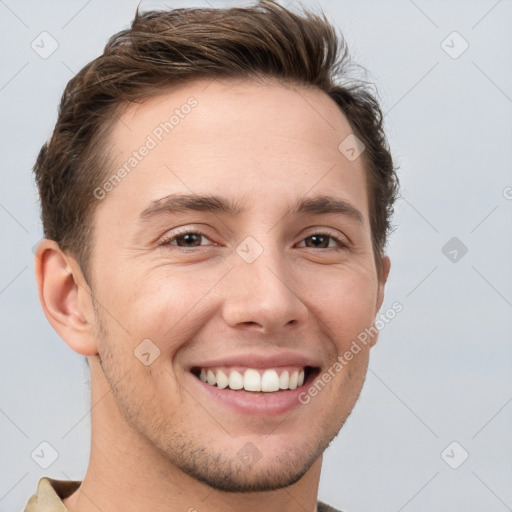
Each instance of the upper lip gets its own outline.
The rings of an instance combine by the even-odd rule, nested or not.
[[[200,361],[190,366],[190,369],[195,368],[205,368],[223,366],[240,366],[252,368],[270,368],[288,366],[302,366],[319,367],[320,363],[304,355],[292,352],[284,352],[274,355],[253,353],[235,354],[230,356],[226,356]]]

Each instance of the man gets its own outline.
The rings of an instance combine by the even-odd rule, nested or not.
[[[67,85],[52,138],[42,149],[35,164],[45,235],[36,252],[36,272],[40,301],[50,323],[72,350],[88,358],[91,376],[91,452],[88,470],[80,483],[43,478],[25,511],[115,512],[124,511],[327,511],[333,509],[316,501],[323,453],[347,419],[359,395],[368,365],[369,351],[378,338],[373,323],[382,304],[390,263],[383,250],[398,184],[381,125],[381,113],[375,99],[361,87],[337,85],[334,78],[345,79],[346,51],[324,17],[295,14],[268,0],[248,9],[203,9],[137,13],[131,28],[112,37],[103,54],[85,67]]]

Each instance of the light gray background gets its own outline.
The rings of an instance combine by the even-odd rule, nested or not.
[[[388,246],[393,265],[383,311],[398,300],[404,309],[382,332],[378,345],[373,349],[368,377],[360,399],[341,434],[326,452],[319,498],[348,512],[445,512],[512,511],[512,314],[512,216],[512,176],[510,172],[512,147],[512,4],[511,0],[451,1],[327,1],[303,3],[310,8],[322,7],[332,22],[343,31],[356,61],[368,69],[379,90],[393,153],[400,170],[403,197],[397,204],[394,233]],[[100,53],[108,37],[128,25],[134,13],[137,1],[28,1],[0,0],[1,65],[0,74],[0,111],[2,116],[0,214],[2,250],[0,254],[0,325],[2,336],[0,419],[1,438],[0,511],[22,510],[41,476],[82,479],[87,465],[89,448],[89,401],[88,372],[82,358],[71,352],[50,327],[39,306],[34,279],[32,247],[41,237],[37,197],[31,169],[38,151],[53,129],[58,101],[67,81],[85,64]],[[60,46],[48,59],[42,59],[29,45],[43,31],[48,31]],[[58,459],[47,469],[40,468],[30,455],[45,440],[58,451]],[[454,263],[442,253],[442,247],[455,235],[469,250]],[[186,6],[184,2],[142,2],[140,7]],[[451,33],[456,30],[470,46],[456,60],[445,52],[458,53],[465,42]],[[209,1],[215,8],[242,3]],[[466,450],[470,457],[457,469],[451,468],[461,462]]]

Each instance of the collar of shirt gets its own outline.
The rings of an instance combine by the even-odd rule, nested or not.
[[[38,485],[37,494],[30,498],[24,512],[67,512],[67,508],[63,504],[62,500],[74,493],[80,485],[82,481],[64,481],[47,478],[40,478]]]

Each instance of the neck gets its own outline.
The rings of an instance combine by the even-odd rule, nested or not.
[[[111,393],[108,392],[108,384],[104,381],[101,385],[91,385],[92,414],[91,453],[88,469],[79,489],[63,501],[69,512],[110,512],[148,510],[155,512],[196,512],[200,511],[219,512],[242,510],[249,512],[264,510],[268,512],[295,512],[299,510],[307,512],[316,512],[317,497],[321,466],[321,457],[317,460],[300,480],[294,484],[284,488],[270,491],[249,493],[231,493],[217,490],[187,475],[172,463],[144,437],[127,424],[119,412]]]

